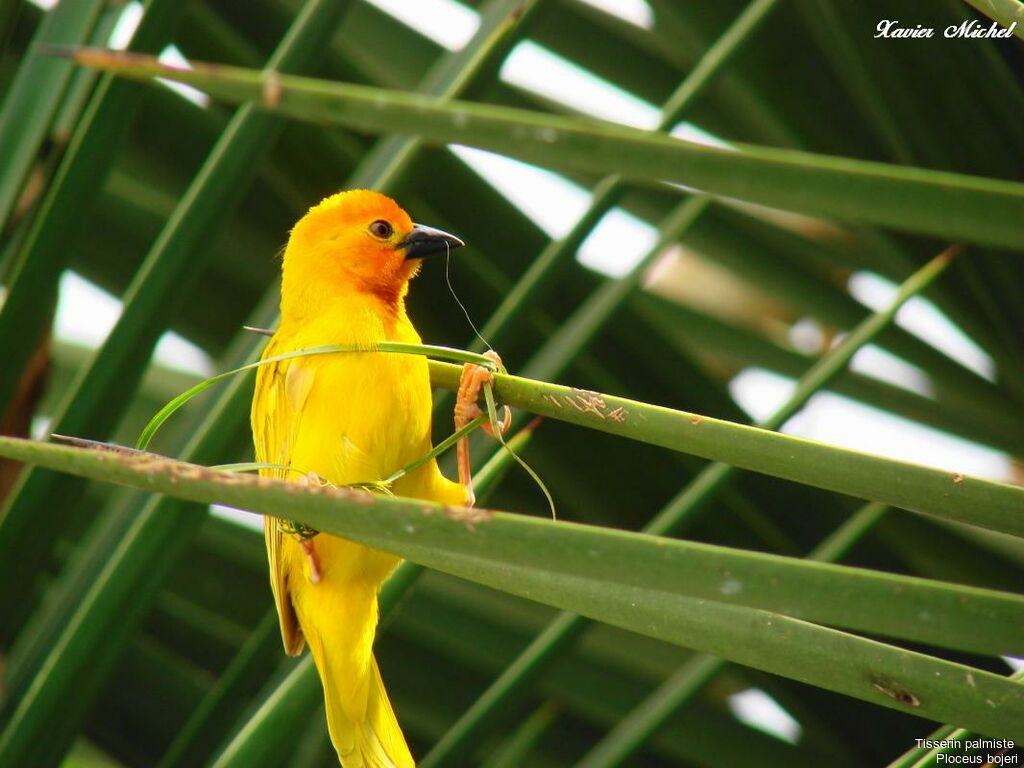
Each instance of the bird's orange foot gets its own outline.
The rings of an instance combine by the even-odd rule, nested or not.
[[[463,368],[454,413],[456,431],[460,429],[483,413],[478,403],[482,387],[485,383],[493,381],[493,372],[482,366],[468,363]],[[474,506],[475,500],[472,482],[472,472],[469,454],[469,437],[460,438],[457,447],[459,481],[466,490],[466,506]],[[511,413],[508,406],[502,406],[503,415],[498,425],[501,435],[507,430],[511,421]],[[484,355],[495,363],[499,369],[503,368],[499,354],[489,349]],[[491,424],[487,421],[482,424],[483,428],[491,437],[497,437]]]
[[[308,579],[313,585],[318,584],[321,580],[322,573],[318,556],[316,552],[314,541],[316,532],[309,536],[306,532],[311,529],[304,529],[298,533],[300,546],[306,557],[309,568]],[[308,472],[300,482],[308,486],[322,486],[327,484],[316,472]]]
[[[309,569],[308,580],[314,585],[318,584],[321,580],[322,573],[320,567],[319,559],[315,549],[314,539],[311,538],[307,539],[301,539],[299,543],[307,559]]]

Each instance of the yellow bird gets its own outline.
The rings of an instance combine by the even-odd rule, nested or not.
[[[426,359],[418,355],[371,352],[300,357],[259,367],[251,413],[256,461],[294,467],[300,474],[264,469],[265,476],[346,485],[380,480],[431,451],[431,392]],[[330,535],[294,530],[282,521],[266,517],[265,534],[271,581],[286,653],[297,656],[307,642],[324,686],[329,734],[344,768],[411,767],[415,765],[387,696],[372,649],[378,616],[377,591],[400,561],[396,556]],[[456,236],[417,224],[391,199],[374,191],[358,190],[336,193],[315,206],[293,227],[283,259],[280,324],[264,352],[264,358],[323,345],[393,341],[420,344],[420,337],[406,314],[404,301],[409,281],[419,269],[422,257],[464,245]],[[461,450],[460,484],[443,477],[433,459],[396,481],[392,489],[397,495],[460,505],[473,503],[465,450]],[[461,425],[480,412],[475,404],[484,369],[466,368],[455,421]]]

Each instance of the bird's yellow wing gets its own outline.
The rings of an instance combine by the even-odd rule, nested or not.
[[[304,403],[314,380],[313,368],[302,365],[300,359],[269,364],[259,368],[251,416],[257,462],[290,465]],[[304,638],[289,592],[288,573],[282,560],[284,535],[280,528],[280,520],[269,516],[264,518],[264,532],[269,564],[271,586],[277,608],[285,651],[290,655],[298,655],[303,650]],[[288,473],[283,469],[261,469],[261,475],[285,479]],[[272,341],[264,352],[264,357],[276,355],[276,344]]]

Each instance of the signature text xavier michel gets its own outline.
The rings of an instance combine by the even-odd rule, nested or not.
[[[994,22],[987,26],[976,20],[969,20],[956,25],[947,26],[943,31],[943,37],[948,38],[1009,38],[1014,32],[1018,22],[1014,21],[1009,27],[1002,27]],[[882,20],[877,24],[875,38],[931,38],[935,36],[936,29],[918,24],[913,26],[904,26],[895,20]]]

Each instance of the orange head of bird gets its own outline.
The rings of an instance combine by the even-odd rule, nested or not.
[[[319,301],[343,291],[354,291],[377,297],[391,309],[397,307],[405,293],[409,279],[415,275],[423,257],[448,251],[464,244],[461,239],[440,230],[414,223],[408,214],[389,197],[371,190],[350,190],[331,195],[315,206],[294,226],[284,255],[282,297],[282,310],[291,299],[310,309]]]

